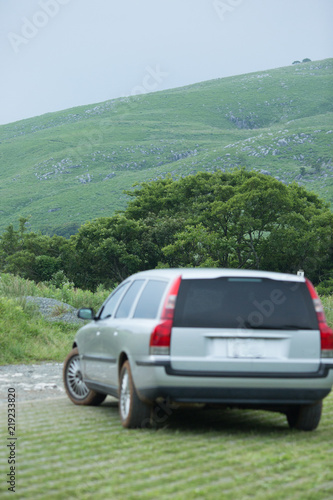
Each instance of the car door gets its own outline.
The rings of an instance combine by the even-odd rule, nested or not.
[[[98,323],[98,328],[96,335],[99,339],[100,353],[98,361],[98,373],[96,373],[95,378],[100,383],[115,390],[118,388],[118,366],[117,362],[119,358],[119,340],[125,330],[126,334],[130,328],[128,317],[138,294],[142,287],[145,280],[141,279],[126,283],[126,287],[117,294],[111,296],[110,300],[102,311]]]
[[[104,339],[108,331],[112,330],[113,326],[113,316],[118,304],[125,293],[130,283],[126,282],[118,287],[108,298],[102,307],[96,319],[91,323],[85,326],[78,337],[79,351],[81,355],[82,366],[85,379],[95,382],[104,383],[109,380],[110,365],[115,365],[116,361],[114,354],[114,350],[110,344],[106,350]]]
[[[111,315],[102,320],[100,326],[100,336],[104,355],[109,361],[104,364],[103,370],[100,375],[103,379],[104,384],[114,387],[118,387],[118,366],[117,362],[119,358],[120,348],[123,344],[122,337],[131,333],[131,327],[132,321],[129,317],[138,296],[145,282],[143,279],[138,279],[131,282],[119,301],[117,301],[116,306]]]

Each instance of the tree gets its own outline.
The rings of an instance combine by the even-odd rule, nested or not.
[[[295,184],[286,186],[272,177],[240,169],[232,173],[217,172],[213,174],[201,173],[175,181],[170,178],[145,184],[131,193],[132,199],[125,213],[127,217],[135,218],[145,224],[148,218],[161,222],[166,217],[174,217],[183,224],[179,229],[175,223],[172,233],[168,235],[169,243],[161,248],[159,265],[176,266],[196,266],[209,265],[225,267],[250,268],[295,272],[302,267],[313,280],[317,281],[322,268],[333,267],[329,260],[332,249],[332,214],[327,205],[314,194]]]
[[[28,219],[19,218],[19,229],[15,231],[13,225],[8,226],[4,233],[0,237],[0,270],[19,275],[27,279],[31,279],[38,282],[50,279],[54,273],[65,267],[66,257],[66,247],[68,247],[68,240],[59,236],[49,237],[39,233],[27,232],[25,225]]]
[[[82,288],[94,289],[101,283],[110,287],[121,281],[144,266],[145,261],[144,250],[144,229],[139,222],[128,219],[122,215],[106,218],[100,218],[85,224],[81,227],[77,235],[71,237],[71,241],[75,262],[67,275],[76,285]]]
[[[331,276],[333,272],[333,215],[328,206],[314,194],[295,184],[286,185],[269,176],[241,169],[228,173],[218,171],[214,173],[203,172],[175,180],[169,177],[138,186],[130,193],[131,199],[125,211],[112,217],[100,218],[85,224],[68,240],[60,236],[47,236],[26,231],[23,218],[17,231],[10,225],[0,239],[0,270],[12,272],[36,281],[51,280],[61,271],[78,287],[94,290],[101,284],[110,288],[131,274],[143,270],[158,267],[193,267],[201,266],[258,269],[294,273],[299,269],[304,269],[306,275],[316,283]]]

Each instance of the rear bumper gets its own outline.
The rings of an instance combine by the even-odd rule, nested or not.
[[[156,360],[150,361],[136,361],[136,367],[154,368],[159,367],[164,368],[165,374],[169,376],[180,377],[209,378],[236,378],[275,379],[324,379],[330,377],[330,374],[333,374],[333,363],[321,363],[317,371],[313,372],[269,372],[265,371],[257,372],[253,371],[249,372],[239,371],[201,371],[181,370],[172,368],[171,364],[169,360]]]
[[[211,371],[207,372],[203,371],[176,370],[172,368],[170,362],[163,364],[167,375],[175,376],[198,377],[198,376],[208,378],[249,378],[280,379],[310,379],[325,378],[329,376],[330,369],[333,373],[333,365],[325,364],[320,364],[319,369],[315,372],[242,372],[236,372]]]
[[[257,406],[261,407],[265,406],[269,406],[299,404],[311,404],[324,398],[330,393],[330,389],[272,389],[254,388],[252,389],[216,387],[212,388],[206,387],[192,388],[194,387],[162,387],[146,388],[140,391],[141,398],[151,401],[155,400],[160,397],[176,402],[189,403],[205,403],[216,404]]]
[[[333,383],[333,364],[322,363],[316,372],[283,373],[269,372],[210,372],[179,370],[174,370],[169,361],[156,360],[136,363],[135,374],[136,387],[141,398],[146,400],[153,401],[160,397],[176,402],[193,403],[211,403],[233,405],[248,405],[267,406],[299,404],[310,404],[322,399],[330,393]]]

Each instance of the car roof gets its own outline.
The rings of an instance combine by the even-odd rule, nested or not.
[[[220,268],[169,268],[167,269],[158,269],[143,271],[130,276],[129,279],[138,278],[171,279],[180,275],[185,279],[211,279],[223,277],[264,278],[281,281],[305,282],[305,277],[292,274],[263,271],[238,269]]]

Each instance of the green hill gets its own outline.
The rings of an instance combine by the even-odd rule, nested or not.
[[[19,216],[30,217],[31,230],[68,235],[72,233],[84,222],[102,216],[108,216],[126,206],[126,196],[123,192],[135,183],[168,175],[180,176],[204,170],[229,169],[239,166],[265,172],[287,183],[296,181],[333,204],[333,84],[333,58],[261,72],[214,80],[176,89],[126,98],[115,99],[94,105],[84,106],[0,126],[0,233],[11,223],[16,224]]]

